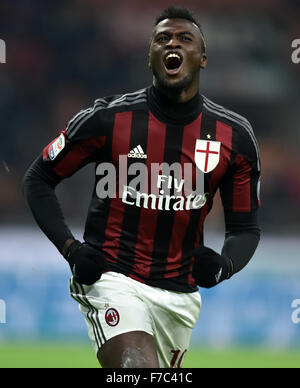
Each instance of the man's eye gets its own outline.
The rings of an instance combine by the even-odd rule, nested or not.
[[[182,36],[182,40],[187,41],[192,41],[192,39],[190,37],[186,36]]]
[[[156,41],[159,42],[163,42],[167,40],[167,37],[165,36],[161,36],[157,38]]]

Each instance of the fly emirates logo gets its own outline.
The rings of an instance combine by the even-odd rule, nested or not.
[[[164,175],[157,175],[157,184],[156,188],[157,193],[144,193],[139,191],[135,188],[130,186],[123,186],[122,201],[124,204],[155,210],[164,210],[168,211],[172,210],[177,211],[199,209],[203,207],[207,201],[208,193],[200,194],[193,192],[187,195],[183,195],[184,185],[184,179],[178,179],[172,176]]]
[[[184,163],[183,167],[180,163],[174,163],[170,165],[167,163],[152,163],[148,167],[146,163],[136,162],[131,162],[129,166],[127,155],[119,155],[119,166],[109,163],[100,163],[96,169],[96,194],[99,199],[111,198],[119,198],[125,205],[140,207],[147,209],[172,211],[185,211],[202,208],[206,204],[209,194],[204,192],[204,173],[199,168],[195,169],[192,163]],[[138,149],[131,154],[134,155],[141,151]]]

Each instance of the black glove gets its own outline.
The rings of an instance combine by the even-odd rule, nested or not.
[[[218,284],[224,280],[229,279],[233,274],[234,269],[231,259],[219,254],[213,250],[203,246],[199,246],[196,250],[194,254],[195,259],[192,274],[194,278],[197,285],[201,287],[209,288],[213,287]]]
[[[106,260],[103,254],[99,251],[87,244],[76,240],[70,244],[64,257],[68,262],[70,266],[75,281],[81,284],[87,285],[91,285],[101,278],[102,273],[108,270],[108,265]]]

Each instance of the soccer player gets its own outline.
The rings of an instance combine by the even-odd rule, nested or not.
[[[245,267],[255,252],[260,236],[258,223],[260,162],[257,143],[251,126],[245,118],[213,102],[199,93],[200,70],[205,68],[207,63],[206,46],[200,24],[186,8],[170,7],[157,18],[150,42],[149,66],[153,74],[153,84],[136,92],[97,99],[91,108],[79,112],[35,160],[24,177],[23,190],[37,223],[69,264],[73,275],[70,281],[70,291],[85,316],[89,334],[102,367],[180,367],[189,346],[191,332],[200,314],[201,300],[197,286],[209,288],[218,285]],[[55,193],[55,186],[89,163],[95,164],[95,184],[87,218],[83,243],[75,239],[65,221]],[[226,228],[225,240],[221,254],[203,245],[203,223],[213,204],[213,196],[219,188],[223,204]],[[145,169],[138,185],[134,181],[137,163]],[[191,167],[181,177],[167,166]],[[112,182],[116,188],[108,196],[102,195]],[[111,165],[116,174],[107,175]],[[151,181],[151,189],[143,186]],[[159,165],[158,170],[152,172],[152,167]],[[204,184],[197,185],[198,178]]]

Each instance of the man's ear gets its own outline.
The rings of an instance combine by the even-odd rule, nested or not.
[[[204,52],[201,57],[200,68],[205,69],[207,65],[207,56]]]

